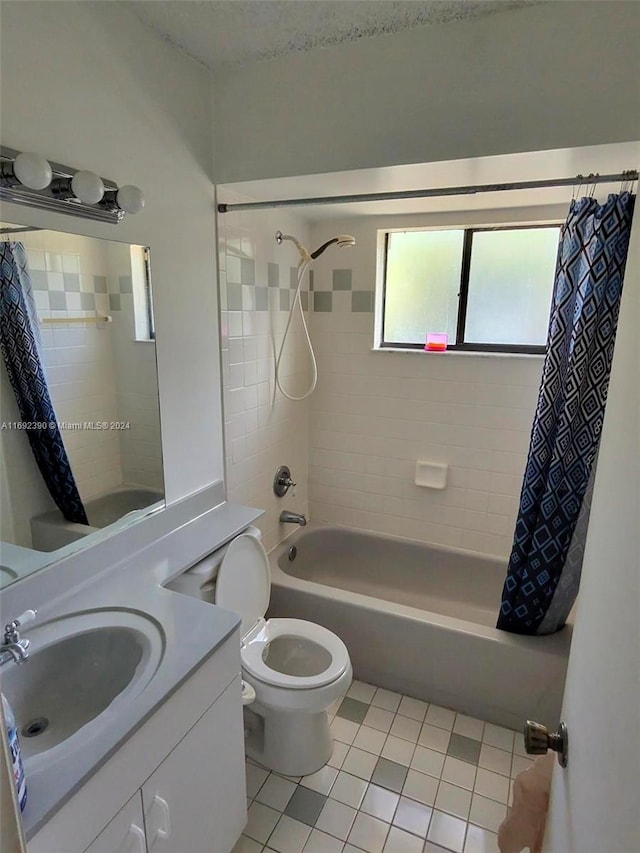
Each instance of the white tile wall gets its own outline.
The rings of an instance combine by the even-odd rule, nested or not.
[[[510,550],[543,358],[475,355],[373,352],[373,313],[353,313],[334,297],[333,312],[312,314],[312,336],[316,348],[320,379],[311,406],[310,459],[310,510],[314,519],[507,557]],[[335,233],[352,233],[358,241],[353,249],[328,252],[315,263],[314,284],[317,290],[330,290],[333,268],[352,268],[353,289],[374,289],[376,229],[392,225],[389,219],[372,218],[323,223],[312,229],[312,244],[321,243]],[[442,492],[419,487],[413,483],[417,459],[448,464],[448,485]]]
[[[294,233],[303,243],[307,241],[308,229],[301,219],[275,211],[224,214],[218,218],[219,244],[222,361],[227,495],[229,500],[263,508],[267,512],[259,522],[265,546],[270,549],[292,531],[290,526],[280,525],[278,519],[283,508],[308,513],[309,401],[293,402],[286,399],[275,389],[274,374],[275,354],[280,344],[289,312],[281,309],[279,291],[289,291],[290,268],[297,265],[297,253],[290,242],[277,246],[274,232]],[[308,363],[297,308],[282,363],[282,381],[291,394],[302,394],[308,382]],[[283,499],[273,495],[272,485],[276,469],[283,464],[288,465],[297,484],[295,497],[290,491]],[[256,310],[256,288],[268,288],[268,310]],[[278,264],[280,288],[268,287],[268,264]]]

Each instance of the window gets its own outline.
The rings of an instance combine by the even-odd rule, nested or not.
[[[450,349],[463,351],[544,352],[553,285],[560,225],[434,230],[389,231],[381,232],[384,242],[384,262],[381,336],[380,347],[424,348],[426,332],[447,333]]]
[[[150,258],[150,252],[148,247],[138,246],[131,246],[130,251],[133,291],[135,335],[135,339],[139,341],[155,340],[155,329],[153,311]]]

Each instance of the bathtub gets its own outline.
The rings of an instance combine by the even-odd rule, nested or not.
[[[504,726],[519,729],[527,718],[555,727],[559,720],[572,628],[570,624],[553,636],[528,637],[497,631],[495,625],[506,568],[505,561],[465,551],[440,547],[332,526],[310,525],[297,531],[270,553],[272,584],[269,616],[302,618],[321,624],[336,633],[348,647],[356,678]]]
[[[84,504],[89,526],[66,521],[60,511],[55,510],[33,517],[31,521],[32,546],[35,550],[47,552],[57,550],[106,528],[120,521],[126,523],[165,505],[163,492],[148,487],[124,484],[107,493],[93,498]]]

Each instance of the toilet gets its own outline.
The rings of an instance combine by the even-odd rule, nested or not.
[[[169,588],[218,605],[239,614],[241,618],[241,657],[246,754],[257,762],[284,775],[299,776],[313,773],[325,764],[331,755],[332,747],[327,711],[330,705],[346,693],[352,681],[352,669],[347,648],[337,636],[324,627],[304,620],[284,618],[264,619],[270,596],[270,575],[269,560],[257,528],[250,527],[222,548],[217,550],[169,584]]]

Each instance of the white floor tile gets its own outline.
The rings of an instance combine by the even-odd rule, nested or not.
[[[472,796],[471,791],[452,785],[446,782],[441,782],[438,791],[435,804],[436,809],[446,812],[467,821],[468,819]]]
[[[304,848],[304,853],[340,853],[343,849],[343,842],[338,839],[313,828]]]
[[[331,766],[340,769],[347,754],[350,746],[334,739],[332,754],[328,762],[329,766]]]
[[[478,766],[506,776],[510,775],[512,757],[511,753],[493,747],[486,744],[482,744],[478,764]]]
[[[341,770],[330,792],[331,798],[354,808],[359,808],[366,792],[368,785],[367,781],[345,772]]]
[[[342,770],[365,780],[370,780],[372,776],[378,760],[378,756],[355,747],[351,747],[342,765]]]
[[[285,809],[296,788],[296,784],[275,774],[271,774],[256,796],[256,801],[264,804],[281,812]]]
[[[516,732],[514,737],[514,741],[513,752],[518,755],[523,756],[523,757],[527,755],[524,742],[524,737],[522,732]]]
[[[304,847],[311,832],[311,827],[283,814],[269,839],[268,843],[270,848],[278,853],[302,853]]]
[[[396,693],[380,688],[379,687],[371,701],[372,705],[395,713],[397,710],[402,698],[401,694]]]
[[[353,742],[353,746],[376,755],[380,754],[384,745],[387,736],[385,732],[374,729],[365,725],[361,725],[356,737]]]
[[[234,847],[231,853],[260,853],[263,849],[262,844],[244,835],[242,835]]]
[[[363,721],[363,724],[372,728],[388,733],[391,727],[394,717],[394,713],[390,711],[377,707],[371,706],[366,715]]]
[[[358,733],[359,725],[354,722],[341,717],[335,717],[330,725],[331,733],[334,739],[347,744],[351,744]]]
[[[329,834],[346,841],[357,813],[355,809],[328,798],[316,822],[316,828]]]
[[[424,839],[426,836],[429,824],[432,814],[432,808],[409,798],[402,797],[399,803],[393,820],[393,824]]]
[[[246,776],[247,794],[250,798],[254,798],[259,790],[269,775],[269,771],[254,764],[247,762],[246,767]]]
[[[405,766],[409,766],[415,749],[415,744],[402,738],[389,735],[386,741],[381,754],[383,757],[396,762]]]
[[[376,785],[370,784],[360,808],[360,810],[372,816],[389,823],[392,821],[396,808],[400,799],[400,795]]]
[[[377,688],[373,685],[368,684],[355,680],[352,683],[347,695],[349,697],[365,703],[370,704],[376,692]]]
[[[476,768],[475,766],[454,757],[448,756],[445,761],[442,773],[442,779],[447,782],[462,788],[473,790],[476,773]]]
[[[417,746],[411,761],[412,768],[435,777],[439,778],[442,772],[445,759],[445,755],[432,749],[429,749],[425,747]]]
[[[418,742],[421,745],[438,751],[444,753],[447,751],[451,733],[447,730],[442,729],[425,723],[422,727]]]
[[[339,772],[336,768],[326,765],[314,773],[301,778],[301,785],[326,795],[328,794]]]
[[[514,737],[515,733],[511,730],[488,723],[485,723],[483,738],[483,742],[494,747],[508,751],[512,751],[514,744]]]
[[[260,803],[254,801],[248,810],[248,821],[244,830],[244,834],[257,841],[265,843],[276,825],[280,817],[280,812]]]
[[[349,842],[365,851],[368,853],[382,853],[390,826],[389,824],[366,814],[359,813],[356,818],[352,829],[349,836]]]
[[[492,799],[505,804],[508,802],[509,794],[509,779],[506,777],[483,768],[479,768],[476,777],[474,791],[482,796]]]
[[[425,723],[450,731],[453,727],[456,715],[454,711],[434,705],[430,705],[425,718]]]
[[[415,744],[418,740],[422,725],[420,721],[397,714],[393,722],[390,730],[390,734],[407,740]]]
[[[414,770],[410,769],[404,784],[402,794],[427,805],[434,805],[439,782],[437,778],[428,775]]]
[[[497,832],[499,826],[506,816],[506,805],[499,803],[476,794],[474,794],[472,798],[469,821],[493,832]]]
[[[483,828],[470,824],[468,824],[464,853],[496,853],[498,850],[497,835]]]
[[[450,815],[438,811],[434,811],[427,836],[428,840],[440,845],[455,853],[462,853],[466,828],[466,823],[459,819]]]
[[[453,728],[454,732],[472,739],[481,741],[485,725],[484,721],[461,714],[457,714]]]
[[[383,853],[422,853],[423,844],[423,840],[396,827],[392,826],[387,837]]]
[[[398,713],[404,716],[418,721],[423,723],[428,707],[428,703],[405,696],[402,699],[398,708]]]

